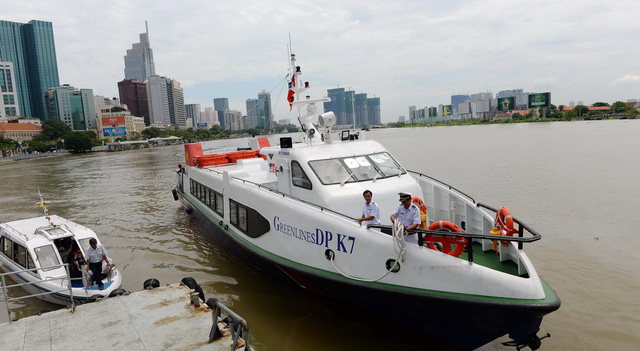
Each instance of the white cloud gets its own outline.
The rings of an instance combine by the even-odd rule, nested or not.
[[[605,4],[599,1],[570,1],[506,2],[498,0],[449,2],[409,0],[307,1],[259,0],[212,2],[158,0],[153,3],[131,0],[105,3],[61,1],[54,3],[45,1],[11,2],[3,5],[3,20],[22,22],[37,19],[53,22],[61,83],[93,89],[96,95],[117,96],[117,82],[123,79],[123,56],[144,30],[144,21],[148,20],[157,73],[179,80],[185,88],[185,100],[210,106],[213,98],[236,95],[236,108],[243,109],[245,98],[255,97],[260,89],[270,89],[284,77],[288,63],[286,49],[289,32],[305,78],[312,83],[314,95],[326,94],[326,89],[340,84],[381,97],[383,120],[390,121],[407,114],[408,105],[429,106],[449,103],[451,93],[521,88],[526,91],[551,90],[555,105],[573,100],[606,101],[625,100],[638,94],[627,90],[637,77],[626,73],[636,71],[640,47],[632,44],[640,31],[639,11],[634,1],[624,0]],[[274,108],[279,117],[288,114],[288,106],[283,103]],[[246,91],[239,90],[246,83]]]
[[[617,84],[636,83],[640,83],[640,75],[630,75],[628,74],[624,76],[615,79],[610,83],[614,85]]]

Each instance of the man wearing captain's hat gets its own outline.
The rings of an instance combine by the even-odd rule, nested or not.
[[[417,228],[421,224],[420,213],[420,209],[416,205],[412,203],[412,195],[409,193],[402,192],[398,193],[399,197],[399,200],[401,203],[393,213],[390,218],[394,224],[397,219],[404,226],[406,231],[408,231]],[[407,241],[417,243],[418,241],[417,235],[407,235]]]

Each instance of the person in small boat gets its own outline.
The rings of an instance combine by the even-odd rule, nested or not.
[[[103,290],[104,286],[102,282],[102,261],[107,261],[107,253],[103,246],[98,244],[96,238],[91,238],[89,242],[90,246],[87,248],[85,250],[89,264],[86,270],[92,272],[92,278],[93,284],[97,283],[100,290]]]
[[[102,261],[102,274],[104,275],[108,274],[110,270],[114,268],[116,266],[111,258],[107,257],[107,261]]]
[[[372,224],[376,224],[376,225],[380,224],[380,212],[379,208],[376,203],[372,199],[372,192],[369,190],[364,190],[363,195],[365,202],[363,206],[362,216],[356,220],[365,225]],[[374,230],[381,230],[377,228],[374,228]]]
[[[72,246],[71,251],[68,256],[67,261],[69,265],[70,272],[71,278],[82,278],[82,270],[86,264],[86,261],[78,245],[74,242]]]
[[[400,204],[390,217],[392,223],[395,223],[397,219],[404,227],[405,231],[416,229],[421,224],[420,213],[420,209],[416,205],[412,203],[412,197],[410,193],[398,193]],[[417,235],[408,233],[406,237],[406,241],[409,242],[417,243],[418,241]]]

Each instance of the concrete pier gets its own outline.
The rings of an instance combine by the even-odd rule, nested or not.
[[[213,311],[202,300],[197,308],[191,301],[191,289],[181,284],[173,284],[157,288],[105,299],[89,304],[77,306],[73,313],[69,308],[24,318],[14,322],[0,324],[0,349],[8,350],[143,350],[230,350],[233,344],[231,333],[227,325],[218,317],[218,324],[223,336],[209,343],[209,337],[213,324]],[[245,350],[245,343],[241,338],[235,350]]]

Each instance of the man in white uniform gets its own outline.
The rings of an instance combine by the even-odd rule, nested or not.
[[[104,285],[102,282],[102,260],[108,262],[107,257],[107,253],[103,246],[98,244],[96,238],[91,238],[89,242],[90,246],[85,249],[86,254],[86,258],[89,264],[86,269],[87,271],[91,270],[92,274],[92,279],[95,285],[96,281],[97,282],[99,289],[103,291]]]
[[[420,210],[411,200],[412,198],[410,193],[399,193],[399,200],[401,203],[390,217],[392,223],[395,223],[397,219],[404,227],[405,231],[416,229],[421,223],[420,214]],[[406,241],[409,242],[417,243],[418,239],[416,234],[411,234],[406,236]]]
[[[359,218],[357,220],[364,225],[372,224],[376,224],[376,225],[380,224],[380,212],[379,208],[376,203],[372,199],[372,192],[369,190],[364,190],[363,195],[365,201],[362,212],[362,216]],[[372,229],[380,231],[380,228],[372,228]]]

